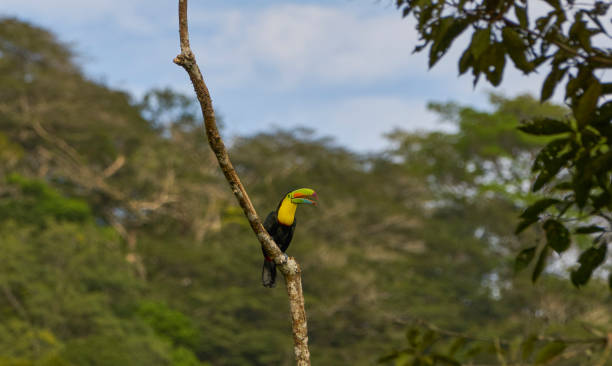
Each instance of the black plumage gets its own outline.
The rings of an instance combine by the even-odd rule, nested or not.
[[[264,222],[264,227],[268,233],[274,240],[283,253],[287,250],[292,239],[296,225],[297,220],[294,218],[293,224],[289,226],[278,223],[278,210],[280,207],[280,203],[277,210],[270,212]],[[272,259],[267,257],[265,251],[263,253],[265,257],[262,270],[262,282],[265,287],[274,287],[276,275],[276,266]]]

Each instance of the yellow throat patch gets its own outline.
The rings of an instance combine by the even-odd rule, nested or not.
[[[282,202],[278,210],[277,219],[279,223],[283,225],[290,226],[293,224],[295,217],[295,213],[298,206],[290,201],[292,200],[288,197],[285,197]]]

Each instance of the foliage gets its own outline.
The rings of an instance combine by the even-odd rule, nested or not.
[[[539,221],[547,235],[546,247],[561,253],[569,248],[570,230],[585,231],[573,222],[579,216],[579,223],[603,225],[600,232],[594,232],[592,248],[585,248],[583,255],[590,258],[593,250],[603,251],[610,241],[602,233],[612,231],[612,112],[612,102],[607,100],[612,91],[612,84],[601,77],[612,68],[612,49],[605,46],[611,37],[604,25],[609,19],[611,3],[605,1],[579,2],[572,0],[545,0],[546,10],[538,9],[536,2],[520,0],[396,0],[404,16],[414,16],[422,43],[415,47],[415,52],[420,52],[429,46],[429,66],[433,67],[447,52],[453,43],[466,31],[471,32],[471,40],[458,61],[459,73],[463,74],[471,69],[475,86],[483,74],[494,87],[502,82],[507,59],[526,75],[544,71],[548,74],[542,84],[541,101],[550,99],[557,86],[565,83],[564,99],[571,109],[571,115],[565,116],[542,115],[525,118],[519,130],[531,135],[552,137],[533,160],[532,172],[537,176],[533,184],[533,192],[543,191],[546,198],[530,207],[517,227],[517,233]],[[578,274],[571,277],[575,286],[584,285],[592,273],[604,260],[583,260]],[[544,247],[542,254],[551,252]],[[526,261],[524,255],[517,260]],[[539,276],[534,272],[534,280]]]
[[[198,342],[198,337],[197,330],[192,325],[192,321],[182,313],[172,309],[163,304],[148,302],[143,302],[137,310],[137,314],[144,319],[146,323],[150,325],[160,336],[167,337],[174,345],[182,345],[190,347],[196,346]]]
[[[444,331],[427,324],[416,324],[406,332],[406,346],[380,358],[379,363],[411,366],[422,365],[439,365],[450,366],[471,365],[476,360],[502,365],[513,364],[547,365],[554,364],[562,365],[589,364],[604,364],[608,356],[605,351],[602,358],[594,356],[608,347],[605,338],[588,343],[582,344],[573,340],[539,338],[535,334],[523,338],[518,337],[509,342],[498,339],[475,338],[457,333]]]
[[[0,20],[0,66],[0,227],[0,364],[45,365],[289,365],[293,363],[286,294],[279,288],[271,291],[260,286],[261,251],[205,144],[193,100],[169,90],[153,90],[141,101],[83,77],[70,51],[46,31],[13,19]],[[524,188],[528,163],[549,138],[522,134],[514,128],[519,119],[543,115],[563,116],[566,109],[525,96],[513,99],[492,95],[492,113],[452,104],[431,104],[434,110],[458,125],[455,133],[413,133],[397,131],[389,136],[390,150],[377,155],[358,155],[308,130],[268,130],[256,135],[236,137],[229,151],[260,215],[275,208],[282,193],[296,187],[314,186],[321,197],[319,209],[298,209],[298,227],[289,254],[298,257],[302,266],[313,364],[373,365],[382,353],[405,341],[405,328],[418,318],[454,332],[490,339],[526,339],[531,333],[542,339],[534,344],[537,351],[546,344],[545,337],[601,338],[610,326],[610,300],[599,272],[592,273],[590,283],[577,292],[563,277],[568,269],[541,270],[539,287],[513,272],[511,253],[537,245],[538,232],[528,227],[518,238],[508,223],[538,197]],[[596,235],[599,228],[583,225],[580,236]],[[598,252],[580,259],[587,266],[602,256]],[[524,267],[533,266],[527,259],[540,253],[540,249],[525,253]],[[593,357],[601,357],[601,347],[593,347]],[[551,224],[551,235],[559,235],[558,225]],[[561,266],[555,253],[547,260]],[[578,279],[587,273],[576,266]],[[490,361],[490,352],[476,355]],[[435,345],[453,341],[446,336]],[[434,351],[448,356],[445,348]],[[419,340],[427,330],[419,329]]]
[[[37,223],[39,226],[45,223],[42,221],[50,217],[59,221],[73,221],[82,222],[91,218],[91,211],[87,203],[82,200],[62,197],[59,192],[41,181],[28,179],[16,173],[10,173],[6,179],[7,189],[17,189],[9,198],[4,200],[0,199],[0,220],[6,220],[9,218],[24,223]]]

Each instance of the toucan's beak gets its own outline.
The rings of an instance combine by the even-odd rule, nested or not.
[[[310,204],[316,206],[317,204],[317,195],[315,191],[311,189],[307,188],[302,188],[291,192],[289,195],[292,203],[299,204]]]

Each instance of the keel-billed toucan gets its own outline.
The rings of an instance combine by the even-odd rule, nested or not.
[[[308,188],[301,188],[288,193],[282,198],[276,210],[269,213],[264,222],[264,227],[284,254],[287,249],[292,239],[296,224],[295,214],[298,204],[307,204],[316,205],[316,192]],[[274,287],[276,275],[276,266],[274,261],[266,255],[264,250],[264,260],[262,272],[262,282],[265,287]]]

